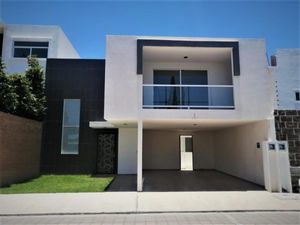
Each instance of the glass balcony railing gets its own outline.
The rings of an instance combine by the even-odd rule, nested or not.
[[[220,109],[234,109],[233,85],[171,85],[149,84],[143,84],[143,108],[154,109]]]

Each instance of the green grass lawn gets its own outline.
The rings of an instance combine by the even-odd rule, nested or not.
[[[74,192],[103,192],[106,188],[112,181],[114,177],[92,177],[88,175],[43,175],[38,178],[22,183],[17,184],[13,184],[9,187],[0,188],[0,193],[3,194],[29,193],[51,193]]]

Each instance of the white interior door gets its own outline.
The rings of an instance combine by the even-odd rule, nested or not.
[[[180,146],[181,164],[181,170],[184,171],[192,171],[193,169],[193,137],[190,135],[180,135]]]

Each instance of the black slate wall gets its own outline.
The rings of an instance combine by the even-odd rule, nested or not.
[[[104,99],[105,60],[68,59],[47,59],[46,80],[46,95],[48,108],[46,118],[44,122],[43,129],[41,164],[41,171],[45,173],[96,173],[97,144],[97,130],[89,128],[89,121],[103,121]],[[60,153],[61,149],[62,125],[63,111],[63,100],[67,98],[76,98],[81,99],[80,120],[79,151],[79,155],[63,155]]]
[[[290,165],[294,167],[296,167],[300,166],[300,110],[275,110],[274,113],[275,118],[276,136],[277,140],[288,141],[289,151]],[[295,173],[294,174],[292,169],[292,172],[292,182],[294,186],[298,186],[298,179],[300,178],[300,174]]]

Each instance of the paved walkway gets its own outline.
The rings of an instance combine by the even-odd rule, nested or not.
[[[197,224],[207,224],[229,225],[233,224],[238,225],[271,224],[273,225],[282,224],[286,225],[291,224],[295,225],[300,223],[300,218],[298,213],[286,212],[278,212],[274,213],[266,212],[252,213],[246,212],[248,213],[181,213],[149,214],[131,214],[87,215],[72,215],[50,216],[12,216],[0,217],[0,224],[5,225],[34,224],[41,224],[45,225],[56,224],[74,224],[89,225],[93,224],[104,225],[154,225],[167,224],[174,225]]]
[[[294,210],[300,211],[300,201],[299,194],[289,194],[271,193],[264,191],[235,192],[230,192],[115,192],[93,193],[68,193],[46,194],[20,194],[0,195],[0,215],[55,214],[110,213],[115,213],[172,212],[203,212],[226,211],[268,211],[277,210],[281,211]]]

